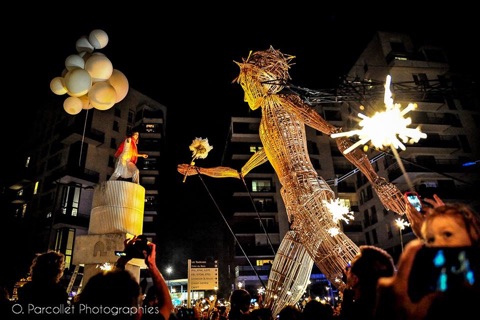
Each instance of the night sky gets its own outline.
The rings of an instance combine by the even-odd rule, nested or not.
[[[103,29],[109,35],[109,44],[101,51],[111,60],[114,68],[125,74],[131,87],[168,107],[167,121],[168,165],[160,171],[169,187],[164,196],[165,205],[169,208],[160,238],[166,241],[180,234],[186,251],[190,251],[193,243],[198,243],[197,231],[213,224],[217,228],[223,228],[217,210],[199,179],[189,178],[185,184],[181,183],[182,178],[176,171],[176,164],[190,161],[191,153],[188,147],[195,137],[208,138],[213,148],[207,159],[197,161],[198,165],[212,166],[220,164],[227,136],[230,116],[245,114],[248,110],[240,85],[231,82],[238,74],[238,67],[234,62],[248,56],[249,50],[265,50],[271,45],[285,53],[296,56],[291,72],[293,84],[313,89],[328,89],[334,87],[338,79],[348,71],[376,31],[396,31],[409,33],[416,39],[428,38],[433,44],[445,44],[459,67],[465,68],[470,58],[477,60],[473,47],[478,39],[478,33],[473,25],[478,19],[471,8],[444,8],[441,13],[435,13],[436,8],[422,12],[407,8],[384,9],[376,7],[374,12],[369,8],[347,11],[319,9],[296,2],[284,7],[264,6],[251,2],[230,4],[230,8],[200,2],[192,6],[185,3],[169,5],[170,9],[162,8],[160,4],[125,6],[119,2],[118,6],[107,10],[82,3],[74,10],[62,8],[29,7],[26,14],[19,4],[11,4],[18,9],[3,13],[11,19],[2,19],[3,67],[4,98],[2,107],[11,114],[3,120],[2,134],[6,148],[14,151],[5,157],[9,161],[15,161],[15,146],[21,146],[21,139],[31,119],[30,111],[39,108],[55,95],[49,89],[50,80],[62,73],[66,56],[76,53],[75,42],[95,29]],[[221,191],[217,199],[222,202]],[[206,183],[214,183],[206,177]],[[223,181],[215,180],[216,185]]]

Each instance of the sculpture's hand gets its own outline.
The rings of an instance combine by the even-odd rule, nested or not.
[[[183,175],[186,176],[198,175],[198,170],[196,169],[200,169],[198,167],[190,165],[191,164],[181,164],[177,165],[177,171]]]
[[[406,208],[405,201],[403,196],[396,186],[388,182],[382,177],[378,177],[372,184],[374,189],[385,208],[389,210],[393,211],[401,215],[405,214]]]

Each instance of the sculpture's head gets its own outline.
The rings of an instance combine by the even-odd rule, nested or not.
[[[277,93],[283,89],[286,82],[290,79],[289,70],[294,56],[286,55],[271,47],[267,50],[263,51],[250,52],[248,59],[243,59],[243,63],[235,62],[240,68],[240,75],[233,81],[240,84],[245,93],[245,100],[249,105],[252,110],[257,109],[260,105],[263,98],[269,95]]]

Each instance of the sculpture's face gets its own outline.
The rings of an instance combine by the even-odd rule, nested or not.
[[[271,47],[270,49],[253,53],[251,52],[248,58],[244,59],[242,63],[235,62],[240,68],[240,74],[234,81],[240,84],[245,93],[244,101],[248,103],[250,108],[254,110],[262,106],[263,99],[268,96],[276,94],[284,88],[286,81],[290,78],[288,73],[289,65],[294,56],[289,56],[283,55],[280,51],[276,50]]]
[[[280,91],[283,86],[273,85],[275,78],[267,72],[253,65],[247,63],[245,64],[240,64],[240,73],[237,79],[238,82],[244,91],[244,101],[248,103],[249,107],[253,110],[259,108],[264,97],[277,92]]]
[[[253,110],[256,110],[260,105],[261,98],[266,95],[266,91],[262,83],[258,81],[258,77],[253,73],[252,66],[243,64],[241,68],[240,74],[238,78],[238,81],[244,91],[244,101],[248,103],[249,107]]]

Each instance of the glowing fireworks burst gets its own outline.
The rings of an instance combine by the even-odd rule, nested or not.
[[[351,209],[343,203],[342,204],[340,198],[336,198],[336,199],[328,201],[327,200],[323,200],[323,202],[331,214],[334,221],[336,223],[340,220],[344,220],[348,225],[349,221],[354,219],[353,211],[349,210]]]
[[[340,229],[336,227],[331,227],[333,228],[330,228],[326,231],[333,237],[337,235],[340,234]]]
[[[394,104],[390,88],[391,78],[389,74],[386,79],[384,101],[386,109],[384,112],[377,112],[371,118],[359,113],[358,116],[363,119],[359,123],[362,129],[332,134],[331,137],[334,138],[357,135],[361,139],[345,150],[344,154],[348,153],[357,147],[370,141],[375,147],[380,149],[384,147],[389,146],[396,149],[400,148],[406,150],[404,143],[408,143],[412,144],[417,142],[422,138],[427,138],[426,134],[421,132],[419,128],[408,128],[412,121],[410,117],[404,118],[407,113],[415,109],[417,105],[413,103],[408,104],[406,108],[401,110],[401,104]]]
[[[395,221],[397,226],[398,226],[400,230],[402,230],[406,227],[410,226],[410,223],[409,223],[401,218],[397,218]]]
[[[105,263],[97,265],[96,268],[98,268],[102,270],[103,271],[111,271],[113,269],[113,265],[107,262],[105,262]]]

